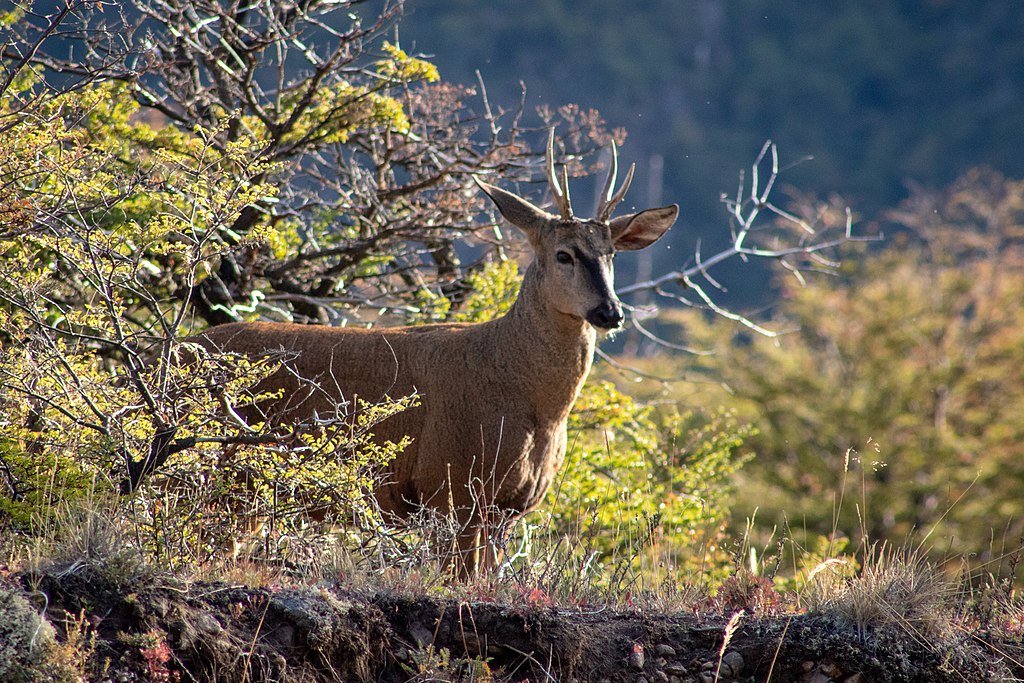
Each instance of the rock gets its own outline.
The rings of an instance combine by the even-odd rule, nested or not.
[[[842,674],[841,669],[831,662],[827,662],[820,664],[819,669],[820,672],[832,678],[836,678]]]
[[[307,590],[287,589],[273,594],[270,598],[270,608],[279,614],[296,628],[298,641],[303,642],[313,649],[322,649],[330,647],[345,616],[350,608],[350,604],[344,603],[332,596],[325,597],[324,591],[317,593]]]
[[[633,643],[632,647],[627,660],[630,667],[637,670],[641,670],[644,668],[645,660],[644,648],[642,644],[637,643]]]
[[[861,672],[857,672],[845,679],[843,683],[866,683],[866,678]]]
[[[743,656],[737,651],[728,651],[723,657],[720,671],[721,677],[737,677],[741,675],[745,665]]]
[[[684,679],[679,676],[675,675],[669,675],[669,683],[683,683]]]
[[[665,672],[661,670],[657,670],[654,675],[655,680],[664,683],[668,683],[669,677]]]
[[[285,622],[279,625],[268,633],[268,638],[279,647],[285,649],[289,649],[296,646],[297,642],[297,638],[296,629],[290,624]]]
[[[676,662],[674,663],[669,663],[664,669],[669,675],[673,675],[681,677],[685,677],[689,673],[686,667],[680,663]]]
[[[713,672],[706,671],[700,674],[700,683],[715,683],[715,676]]]
[[[642,675],[638,677],[637,678],[635,682],[636,683],[648,683],[648,679]]]
[[[659,668],[663,668],[667,664],[667,660],[663,657],[659,657],[654,660],[654,665]]]
[[[168,602],[164,599],[156,599],[151,603],[150,607],[155,614],[161,618],[165,618],[169,612]]]
[[[409,628],[409,633],[420,649],[424,648],[433,643],[433,632],[428,629],[423,625],[417,622],[410,625]]]
[[[221,623],[211,614],[207,612],[200,612],[195,615],[193,624],[197,631],[205,635],[212,636],[220,634],[223,630]]]
[[[833,679],[823,673],[819,670],[816,670],[806,675],[801,679],[801,683],[833,683]]]
[[[655,647],[655,651],[656,655],[667,658],[676,656],[676,650],[672,646],[665,644],[657,644]]]
[[[705,661],[701,667],[702,671],[708,671],[713,669],[717,666],[715,661]]]

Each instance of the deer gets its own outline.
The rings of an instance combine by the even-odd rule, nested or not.
[[[556,215],[473,175],[473,180],[506,220],[524,234],[534,254],[515,301],[503,316],[480,323],[441,323],[399,327],[347,328],[276,322],[235,322],[212,327],[194,338],[202,347],[254,357],[281,354],[289,358],[286,365],[261,381],[255,390],[279,395],[267,409],[281,419],[299,421],[321,416],[358,397],[370,402],[387,397],[419,395],[419,405],[400,412],[376,426],[375,439],[395,442],[407,435],[412,442],[390,462],[372,493],[382,513],[402,521],[426,508],[448,515],[458,523],[455,559],[462,577],[493,569],[498,555],[497,518],[511,523],[539,505],[566,457],[568,416],[591,369],[598,336],[620,328],[624,321],[623,307],[614,290],[613,258],[616,252],[647,248],[674,224],[680,207],[674,204],[612,218],[630,185],[636,168],[633,164],[617,190],[618,154],[613,140],[608,174],[593,219],[578,218],[571,207],[567,169],[556,172],[552,128],[545,153],[545,171]]]

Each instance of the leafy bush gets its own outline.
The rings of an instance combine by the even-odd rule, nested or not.
[[[265,142],[247,138],[219,144],[228,120],[211,129],[197,124],[191,131],[147,122],[127,86],[113,82],[84,84],[70,92],[52,93],[27,70],[0,102],[0,116],[9,121],[0,148],[3,182],[13,194],[0,224],[0,381],[0,474],[0,509],[3,526],[21,528],[41,521],[62,503],[118,491],[134,494],[127,502],[150,549],[195,560],[224,536],[237,536],[253,516],[263,516],[297,493],[314,510],[341,501],[349,506],[364,505],[369,476],[404,446],[371,442],[373,425],[413,403],[412,397],[362,409],[350,423],[291,434],[262,425],[238,425],[235,409],[259,399],[250,389],[277,366],[273,360],[253,361],[224,354],[198,354],[177,342],[195,325],[188,313],[189,292],[210,277],[227,251],[269,245],[287,249],[296,227],[286,221],[257,225],[241,240],[232,228],[240,216],[257,204],[274,200],[276,188],[266,181],[274,166],[263,158]],[[364,125],[397,125],[405,119],[386,120],[374,115]],[[237,519],[214,511],[239,502]],[[225,462],[221,449],[233,444],[239,451]]]
[[[636,561],[653,570],[658,566],[699,574],[699,570],[723,569],[728,563],[725,529],[732,491],[731,477],[747,458],[737,452],[751,431],[726,412],[679,412],[673,407],[653,408],[637,402],[606,381],[593,380],[584,388],[570,422],[571,444],[562,473],[549,493],[546,509],[551,515],[552,533],[585,539],[589,550],[603,560]]]

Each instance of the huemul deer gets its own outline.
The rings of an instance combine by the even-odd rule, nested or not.
[[[598,331],[620,328],[625,315],[613,288],[613,256],[616,251],[641,249],[658,240],[675,221],[679,207],[675,205],[612,218],[612,211],[625,195],[635,170],[631,167],[621,187],[613,193],[618,165],[613,142],[611,166],[594,219],[575,218],[570,203],[567,172],[556,175],[551,132],[546,155],[546,172],[558,215],[553,215],[511,193],[475,178],[505,219],[525,233],[535,257],[525,273],[518,297],[506,315],[486,323],[366,329],[335,328],[279,323],[234,323],[213,327],[195,339],[205,347],[249,355],[282,353],[292,359],[257,387],[258,392],[279,390],[277,404],[264,409],[285,419],[306,420],[315,415],[323,416],[356,397],[369,401],[418,393],[422,403],[380,423],[375,438],[395,440],[409,434],[413,443],[392,462],[374,493],[382,510],[400,519],[425,506],[453,516],[460,523],[461,574],[476,573],[483,553],[486,563],[493,561],[490,533],[498,516],[516,518],[539,504],[566,454],[566,420],[591,366]]]

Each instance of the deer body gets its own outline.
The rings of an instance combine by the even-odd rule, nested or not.
[[[451,503],[457,509],[468,509],[481,503],[465,485],[448,488],[449,481],[467,484],[469,474],[482,487],[489,505],[514,513],[526,512],[538,504],[565,455],[566,420],[590,367],[596,339],[595,329],[583,320],[553,319],[537,307],[534,270],[527,269],[520,297],[505,316],[482,324],[446,324],[377,329],[328,328],[284,323],[232,323],[211,328],[199,338],[208,347],[256,356],[284,350],[295,358],[287,363],[296,374],[277,372],[257,387],[258,392],[284,390],[283,405],[269,408],[271,418],[293,414],[328,416],[340,402],[361,399],[373,403],[385,398],[420,393],[421,405],[387,419],[374,431],[378,439],[396,441],[407,434],[413,441],[392,464],[374,494],[383,511],[406,517],[421,504],[444,510]],[[311,392],[309,380],[320,388]]]
[[[562,462],[566,451],[566,420],[591,367],[598,329],[615,329],[624,318],[612,286],[612,256],[616,250],[643,248],[657,239],[673,224],[679,208],[674,205],[610,220],[610,212],[622,197],[633,173],[613,197],[615,156],[597,219],[583,221],[572,216],[566,179],[555,179],[549,140],[548,176],[561,216],[553,216],[511,193],[478,181],[506,219],[526,233],[536,257],[527,270],[517,300],[506,315],[486,323],[367,329],[332,328],[278,323],[237,323],[213,327],[196,339],[204,346],[253,356],[283,351],[291,357],[287,368],[268,377],[255,389],[262,391],[281,390],[281,400],[266,409],[271,419],[295,419],[334,413],[340,403],[419,394],[421,404],[387,419],[374,430],[380,441],[412,437],[412,444],[394,459],[374,494],[384,511],[403,518],[423,505],[454,515],[465,530],[460,540],[463,573],[472,573],[478,566],[480,546],[499,516],[515,518],[538,505]]]

